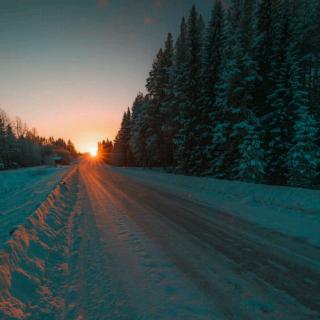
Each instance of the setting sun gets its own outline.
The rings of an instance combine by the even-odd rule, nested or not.
[[[89,152],[92,157],[96,157],[97,155],[97,148],[95,147],[91,147],[89,150]]]

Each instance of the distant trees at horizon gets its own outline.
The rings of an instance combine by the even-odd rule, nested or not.
[[[193,6],[188,18],[181,21],[180,31],[176,41],[168,34],[164,47],[160,49],[155,58],[146,84],[147,94],[138,94],[131,108],[125,112],[108,161],[119,166],[162,166],[188,175],[211,176],[219,178],[252,182],[308,187],[319,186],[320,144],[320,0],[233,0],[226,11],[220,1],[216,1],[209,21],[206,26],[201,16]]]
[[[4,169],[35,166],[39,165],[46,164],[54,154],[60,150],[67,151],[72,159],[77,156],[77,152],[73,144],[70,140],[66,141],[61,138],[55,139],[52,137],[46,138],[39,136],[35,128],[29,129],[25,122],[23,122],[18,116],[12,121],[4,111],[0,109],[0,169]]]
[[[98,142],[98,146],[97,153],[101,159],[105,161],[106,163],[110,163],[111,162],[110,157],[111,159],[111,155],[113,148],[113,143],[107,139],[100,142]]]

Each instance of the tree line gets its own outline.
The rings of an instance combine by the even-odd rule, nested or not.
[[[0,169],[6,169],[13,168],[34,166],[51,163],[53,155],[55,155],[60,149],[62,154],[67,152],[71,158],[77,156],[77,152],[73,144],[70,140],[66,141],[60,138],[56,139],[52,137],[46,138],[39,136],[35,128],[29,129],[26,123],[17,117],[12,121],[5,112],[0,109]]]
[[[207,26],[194,5],[187,19],[182,19],[179,33],[175,42],[169,33],[164,45],[156,55],[146,84],[147,94],[139,93],[130,109],[124,113],[121,125],[113,145],[109,161],[113,164],[123,166],[161,166],[189,175],[209,175],[219,178],[252,182],[307,187],[319,187],[320,155],[320,0],[233,0],[227,8],[220,1],[216,1]]]

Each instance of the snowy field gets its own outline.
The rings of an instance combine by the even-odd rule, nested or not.
[[[180,196],[209,206],[220,211],[231,214],[269,229],[286,234],[304,241],[308,241],[315,245],[320,246],[320,191],[297,188],[276,186],[262,185],[234,181],[218,180],[211,178],[203,178],[169,174],[157,169],[123,168],[114,168],[117,172],[155,187],[163,188]]]
[[[68,169],[67,167],[54,168],[42,166],[43,167],[38,167],[14,170],[0,171],[0,246],[10,237],[10,231],[14,228],[23,223],[26,218],[33,213],[48,196],[51,191],[57,184],[65,174]]]

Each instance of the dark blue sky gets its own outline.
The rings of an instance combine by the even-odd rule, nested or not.
[[[214,1],[204,0],[193,1],[185,0],[146,0],[136,1],[112,0],[0,0],[0,106],[12,116],[19,115],[31,125],[37,127],[41,134],[58,136],[71,137],[82,150],[86,149],[98,139],[105,137],[113,138],[120,121],[124,109],[130,105],[139,90],[144,90],[145,80],[155,55],[165,39],[167,32],[177,33],[182,16],[188,14],[193,2],[207,19]]]

